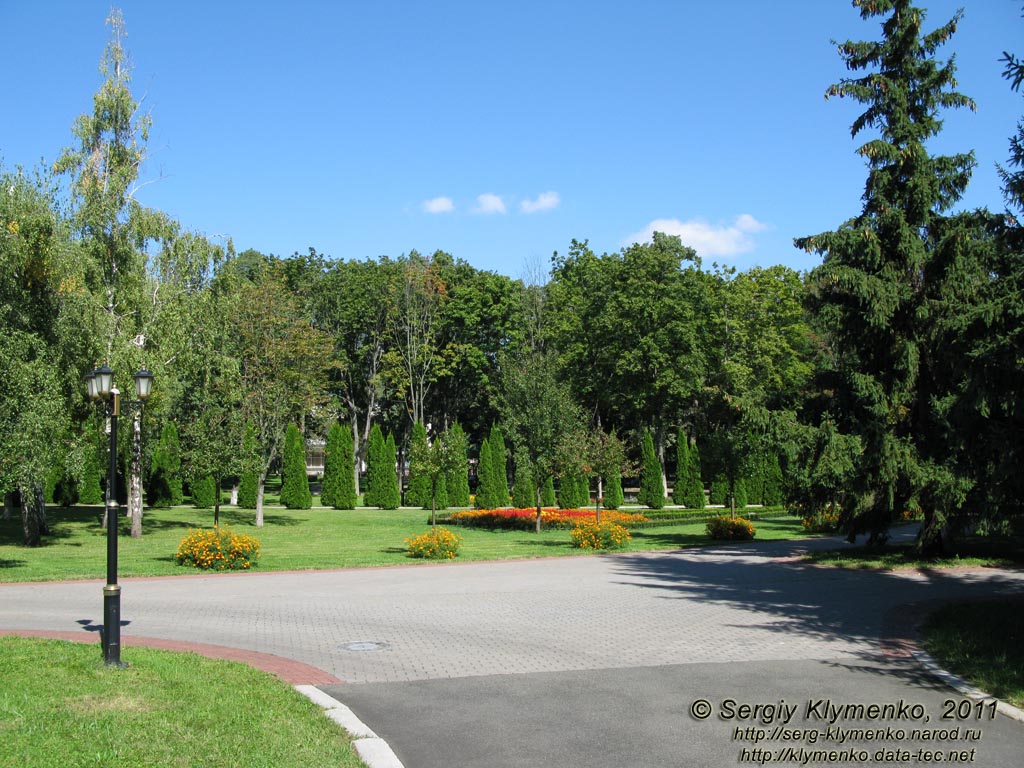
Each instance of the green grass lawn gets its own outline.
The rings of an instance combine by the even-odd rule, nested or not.
[[[190,653],[183,654],[135,647],[125,649],[123,657],[130,667],[118,670],[105,667],[95,645],[0,636],[0,766],[32,766],[40,768],[139,766],[226,768],[306,768],[323,765],[364,768],[345,732],[323,715],[322,710],[286,684],[268,674],[239,663],[209,659]]]
[[[964,678],[981,690],[1024,709],[1024,599],[997,601],[950,605],[930,616],[923,628],[925,649],[946,669]]]
[[[935,558],[922,558],[916,555],[911,544],[871,546],[808,553],[804,559],[813,564],[870,570],[888,570],[926,568],[948,568],[968,566],[983,567],[1012,567],[1024,564],[1024,551],[1022,547],[1022,539],[1009,537],[993,537],[985,538],[975,537],[962,542],[956,551],[946,556]]]
[[[320,508],[301,511],[272,507],[266,508],[263,528],[253,526],[255,512],[231,507],[221,509],[221,524],[258,538],[263,546],[258,570],[321,569],[423,563],[407,556],[404,539],[429,530],[429,512],[411,509],[388,511],[365,508],[351,511]],[[100,527],[101,506],[91,507],[49,507],[47,513],[53,533],[40,548],[30,549],[21,545],[20,519],[0,523],[0,582],[101,578],[105,577],[106,533]],[[145,510],[142,539],[132,539],[127,535],[128,521],[121,519],[122,534],[119,540],[119,574],[123,576],[179,575],[196,571],[175,564],[174,555],[179,543],[191,528],[212,527],[213,511],[179,507]],[[452,527],[464,540],[458,561],[469,561],[588,554],[571,546],[568,529],[541,532],[497,531]],[[670,549],[708,544],[703,522],[678,524],[635,530],[627,551]],[[757,521],[757,540],[801,538],[805,536],[799,518],[784,515]]]

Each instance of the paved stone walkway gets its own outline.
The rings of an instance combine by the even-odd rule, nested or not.
[[[323,684],[336,680],[348,684],[329,689],[343,701],[345,687],[431,681],[532,675],[534,679],[559,680],[558,674],[588,672],[601,676],[613,670],[672,668],[752,661],[844,665],[885,663],[900,651],[879,641],[898,632],[914,604],[1024,591],[1024,574],[994,570],[900,574],[841,571],[808,566],[792,559],[800,550],[837,545],[834,541],[772,542],[674,552],[300,573],[257,573],[123,580],[122,636],[127,646],[137,637],[238,649],[259,658],[297,661],[312,679],[289,682]],[[0,630],[33,630],[90,635],[103,620],[100,582],[0,585]],[[441,686],[439,695],[453,695]]]

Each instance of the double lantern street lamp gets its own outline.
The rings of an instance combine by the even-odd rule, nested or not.
[[[106,364],[85,375],[88,395],[95,402],[105,402],[105,414],[109,420],[109,456],[106,498],[107,550],[107,583],[103,590],[104,598],[104,612],[102,642],[105,663],[109,666],[122,667],[120,656],[120,588],[117,582],[118,538],[117,465],[117,425],[121,404],[120,392],[113,384],[113,372]],[[127,406],[142,406],[151,394],[153,375],[144,369],[135,374],[136,400],[124,400]]]

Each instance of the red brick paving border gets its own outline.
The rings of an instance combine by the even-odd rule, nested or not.
[[[314,666],[275,655],[209,644],[122,635],[122,646],[139,646],[179,652],[191,652],[206,657],[240,662],[274,675],[290,685],[319,685],[344,683],[340,679]],[[29,630],[0,630],[0,636],[9,635],[63,640],[84,643],[96,643],[99,652],[99,640],[97,634],[67,631]]]

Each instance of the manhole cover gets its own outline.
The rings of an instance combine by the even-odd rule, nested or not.
[[[345,644],[341,646],[342,650],[357,652],[365,652],[385,650],[389,648],[389,643],[377,641],[357,641]]]

